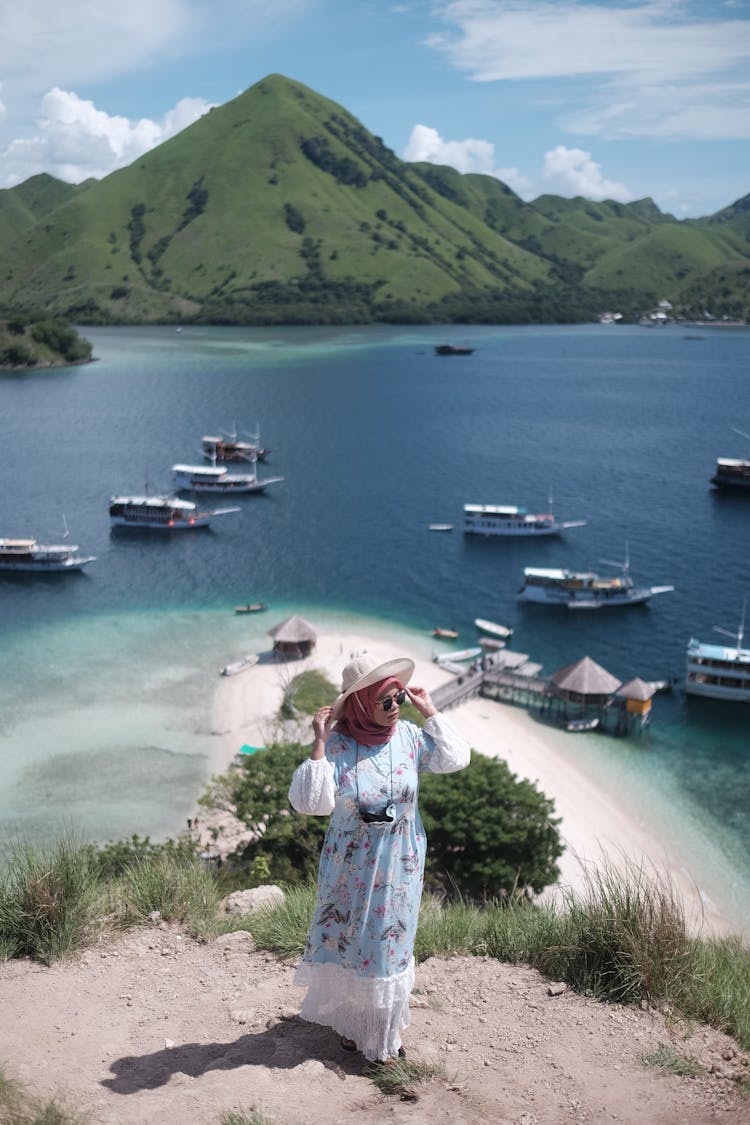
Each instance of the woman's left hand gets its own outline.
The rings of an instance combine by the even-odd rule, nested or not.
[[[428,692],[425,688],[417,686],[406,686],[405,690],[408,697],[411,702],[422,715],[426,718],[436,715],[438,712]]]

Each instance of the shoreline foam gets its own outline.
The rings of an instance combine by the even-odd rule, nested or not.
[[[616,797],[572,760],[568,749],[586,735],[565,734],[565,751],[559,733],[537,722],[522,708],[479,697],[449,711],[450,719],[478,752],[503,758],[516,776],[529,779],[554,802],[566,851],[559,862],[561,877],[557,887],[544,894],[585,893],[590,869],[606,862],[616,868],[642,869],[646,877],[669,880],[683,906],[690,930],[712,937],[741,932],[743,924],[733,918],[719,887],[702,888],[692,874],[689,856],[675,854],[653,829],[643,823],[621,794]],[[336,686],[340,681],[342,668],[353,655],[365,651],[384,661],[395,655],[409,655],[416,664],[413,682],[432,690],[453,678],[431,660],[431,642],[392,626],[341,622],[328,620],[322,627],[316,619],[317,645],[307,659],[285,663],[268,659],[220,684],[213,701],[214,726],[221,738],[216,769],[220,773],[233,763],[241,744],[265,745],[288,682],[303,670],[321,669]],[[312,737],[309,721],[304,724],[301,741]]]

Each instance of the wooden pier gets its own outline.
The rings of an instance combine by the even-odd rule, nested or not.
[[[548,677],[540,676],[541,666],[530,661],[527,655],[504,649],[474,665],[430,693],[438,710],[447,710],[477,696],[524,707],[557,726],[575,729],[575,724],[587,719],[594,720],[592,727],[603,733],[619,735],[638,733],[649,723],[652,695],[665,687],[664,681],[649,683],[635,679],[624,685],[587,657]]]

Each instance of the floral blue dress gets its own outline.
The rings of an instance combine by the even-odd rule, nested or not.
[[[362,1053],[370,1060],[394,1058],[401,1043],[400,1032],[409,1023],[409,998],[414,982],[413,949],[423,885],[426,838],[417,803],[419,772],[451,773],[469,764],[470,748],[441,714],[429,718],[422,729],[401,719],[389,743],[371,747],[359,744],[353,738],[335,732],[327,739],[325,757],[315,762],[308,758],[295,770],[289,793],[290,802],[298,811],[315,815],[332,815],[321,853],[316,907],[304,954],[295,976],[295,983],[309,986],[301,1011],[302,1018],[330,1026],[341,1035],[354,1040]],[[393,819],[371,822],[363,819],[359,812]]]

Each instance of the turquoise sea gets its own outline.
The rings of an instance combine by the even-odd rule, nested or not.
[[[97,362],[54,372],[0,375],[2,534],[59,541],[65,520],[75,543],[97,559],[82,575],[0,578],[0,840],[49,838],[67,824],[100,841],[137,833],[159,837],[179,830],[216,763],[210,704],[220,666],[268,643],[264,631],[291,613],[343,621],[384,622],[431,653],[434,625],[454,625],[469,644],[476,615],[513,625],[513,644],[551,672],[587,653],[621,679],[682,677],[688,637],[711,638],[714,625],[735,630],[750,587],[750,498],[716,495],[708,483],[716,456],[747,456],[750,430],[750,329],[587,326],[238,329],[174,327],[85,329]],[[689,699],[679,690],[656,697],[651,727],[636,739],[570,735],[569,753],[693,859],[709,886],[719,882],[738,924],[750,924],[750,707]],[[111,494],[171,491],[171,464],[199,459],[202,434],[259,428],[270,455],[258,473],[285,477],[267,495],[238,498],[241,511],[204,530],[164,537],[111,532],[106,509]],[[524,565],[597,567],[628,552],[636,579],[677,587],[645,607],[576,614],[516,602]],[[462,504],[471,501],[548,509],[550,495],[559,517],[588,521],[561,539],[480,542],[461,533]],[[445,340],[475,347],[469,357],[436,357],[433,346]],[[265,615],[235,617],[232,606],[257,599],[270,603]],[[430,522],[454,523],[453,534],[429,533]]]

